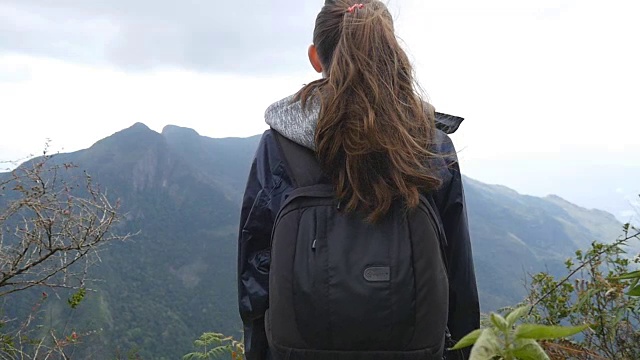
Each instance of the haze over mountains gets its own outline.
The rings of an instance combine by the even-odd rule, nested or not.
[[[259,137],[216,139],[200,136],[195,130],[168,125],[160,134],[139,123],[131,127],[99,141],[88,149],[55,157],[55,161],[71,162],[88,171],[97,183],[113,197],[120,199],[126,219],[119,230],[141,233],[129,242],[114,244],[102,256],[102,263],[93,269],[93,277],[104,280],[93,285],[98,291],[90,294],[77,311],[70,312],[63,301],[51,301],[46,309],[47,318],[54,326],[62,326],[70,315],[80,331],[99,330],[86,339],[77,351],[81,358],[107,358],[116,352],[137,349],[143,359],[175,359],[190,351],[192,341],[204,331],[218,331],[239,336],[241,328],[236,306],[236,238],[241,198],[249,168]],[[621,224],[609,213],[581,208],[555,196],[541,198],[521,195],[505,187],[485,184],[465,177],[468,210],[482,309],[486,311],[521,300],[525,292],[523,284],[526,274],[544,270],[561,271],[563,261],[577,249],[586,247],[593,240],[612,241],[621,233]],[[3,304],[10,314],[22,311],[15,296]]]
[[[475,159],[471,161],[463,160],[463,169],[489,183],[507,184],[528,194],[539,196],[544,196],[548,194],[560,194],[563,198],[587,208],[596,208],[604,210],[613,214],[622,222],[633,221],[640,224],[640,181],[640,166],[634,166],[630,163],[626,165],[609,162],[605,159],[595,160],[580,154],[560,154],[561,158],[550,154],[547,158],[523,161],[516,159],[501,159],[501,169],[491,165],[492,160],[485,160]]]

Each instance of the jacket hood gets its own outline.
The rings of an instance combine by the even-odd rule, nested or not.
[[[276,102],[269,106],[265,113],[265,120],[268,125],[282,135],[298,144],[306,147],[315,151],[315,133],[320,107],[320,102],[316,97],[312,97],[309,101],[306,108],[303,108],[300,101],[294,101],[295,96],[293,95]],[[435,112],[436,128],[447,134],[451,134],[455,132],[464,119],[456,116]]]

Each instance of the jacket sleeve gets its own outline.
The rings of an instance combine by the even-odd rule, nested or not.
[[[244,330],[245,354],[247,360],[264,360],[270,358],[264,320],[269,304],[269,279],[271,234],[276,216],[282,200],[291,189],[291,180],[286,172],[279,148],[272,132],[268,129],[263,135],[255,155],[250,171],[242,204],[239,234],[238,239],[238,286],[239,308]]]
[[[450,288],[449,294],[450,298],[449,313],[449,329],[454,340],[459,340],[465,335],[479,327],[480,317],[479,303],[468,223],[465,199],[461,173],[453,145],[447,137],[450,159],[448,168],[450,176],[439,193],[438,205],[447,243],[445,253],[447,258]]]
[[[273,224],[273,217],[269,208],[269,179],[265,171],[262,156],[264,141],[264,136],[260,143],[250,170],[242,205],[238,243],[238,291],[240,315],[243,323],[246,360],[262,360],[267,359],[268,345],[264,324],[264,318],[268,305],[268,273],[270,258],[269,252],[271,231]]]

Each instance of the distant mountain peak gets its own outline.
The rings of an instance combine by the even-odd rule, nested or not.
[[[177,126],[175,125],[168,125],[163,128],[162,133],[165,137],[170,136],[190,137],[193,136],[199,137],[201,135],[195,130],[190,128]]]
[[[137,122],[130,127],[124,130],[124,131],[129,130],[145,130],[152,131],[148,126],[141,122]]]
[[[106,151],[110,152],[119,151],[129,152],[147,148],[152,145],[156,145],[164,140],[161,135],[144,124],[140,122],[137,122],[129,127],[119,131],[95,143],[90,149],[94,151]]]

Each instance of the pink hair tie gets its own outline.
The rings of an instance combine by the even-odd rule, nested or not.
[[[365,4],[360,3],[359,4],[355,4],[352,6],[348,8],[347,12],[349,13],[353,13],[355,10],[356,9],[363,9],[364,5]]]

